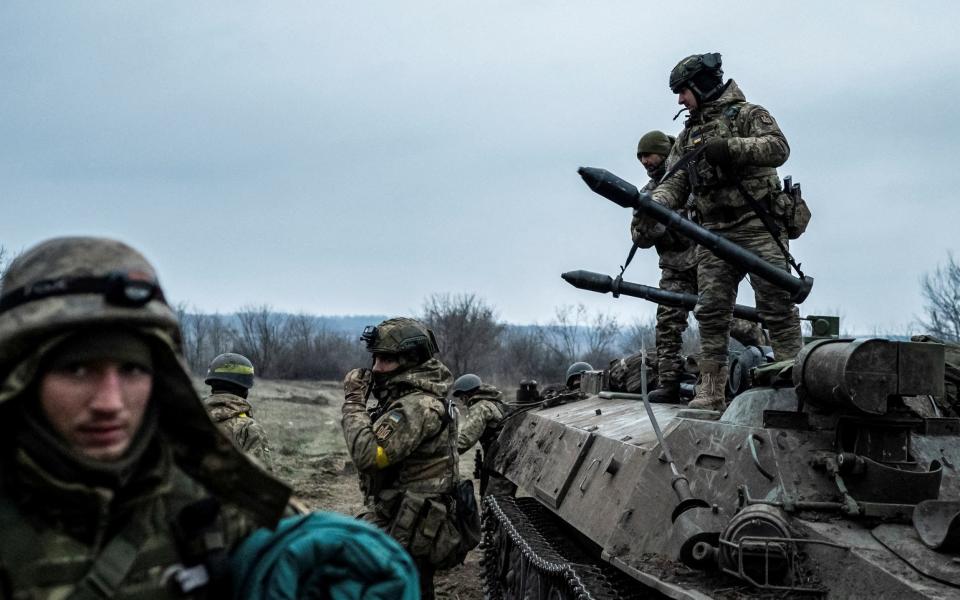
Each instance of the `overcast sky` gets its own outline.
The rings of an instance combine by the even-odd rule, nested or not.
[[[801,313],[841,312],[849,329],[900,331],[922,314],[919,277],[959,250],[957,190],[960,4],[869,2],[455,2],[7,2],[0,3],[0,244],[15,251],[57,234],[95,234],[121,238],[143,251],[157,266],[169,298],[209,311],[231,311],[250,303],[323,314],[396,314],[418,309],[430,292],[477,292],[511,322],[547,321],[557,305],[578,303],[615,313],[625,322],[653,317],[652,304],[575,290],[560,279],[560,272],[581,268],[614,274],[629,248],[629,213],[590,192],[575,172],[580,165],[604,167],[640,185],[646,177],[634,154],[638,138],[652,128],[677,133],[683,125],[666,79],[677,60],[691,53],[721,51],[726,75],[777,118],[793,149],[780,173],[801,182],[815,218],[794,252],[816,284]],[[637,256],[626,278],[654,286],[660,275],[651,250]],[[752,292],[742,288],[740,303],[753,304]]]

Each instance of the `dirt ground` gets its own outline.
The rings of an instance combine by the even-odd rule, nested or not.
[[[312,509],[338,512],[350,515],[359,513],[362,505],[355,468],[347,457],[339,422],[342,388],[339,382],[270,381],[258,380],[249,398],[254,408],[254,416],[266,430],[279,476],[292,485],[296,497]],[[436,585],[438,599],[479,600],[483,597],[480,579],[479,554],[475,549],[462,566],[437,574]],[[472,451],[461,456],[461,473],[466,476],[473,472]]]

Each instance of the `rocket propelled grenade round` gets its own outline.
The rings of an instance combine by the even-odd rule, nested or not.
[[[577,171],[590,188],[598,194],[625,208],[636,208],[660,223],[701,245],[714,254],[749,273],[756,275],[789,292],[793,301],[798,304],[803,302],[810,293],[814,278],[807,276],[801,279],[784,270],[774,266],[742,247],[702,227],[672,210],[653,201],[649,194],[640,192],[637,187],[604,169],[587,167],[582,167]]]
[[[583,270],[577,270],[564,273],[560,276],[566,281],[577,288],[601,293],[613,293],[614,296],[623,295],[644,299],[657,304],[693,310],[697,302],[697,295],[669,291],[658,288],[613,278],[604,274]],[[734,308],[734,316],[752,322],[763,323],[755,308],[736,304]]]

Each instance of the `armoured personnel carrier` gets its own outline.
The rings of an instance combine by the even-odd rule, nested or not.
[[[520,487],[518,497],[487,496],[483,502],[483,569],[487,596],[506,599],[627,598],[766,598],[793,597],[960,598],[960,420],[936,401],[944,396],[944,347],[938,344],[877,339],[819,339],[807,344],[793,363],[759,365],[723,412],[689,410],[682,405],[648,403],[645,392],[630,394],[605,390],[601,373],[581,379],[581,394],[571,401],[517,413],[505,423],[491,467]],[[530,387],[520,389],[529,405],[536,401]],[[809,290],[809,280],[795,285],[800,295]]]

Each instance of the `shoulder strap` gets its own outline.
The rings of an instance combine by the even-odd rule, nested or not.
[[[723,117],[727,120],[728,125],[730,128],[732,137],[739,137],[739,125],[737,119],[742,109],[746,104],[746,102],[739,102],[727,106],[722,112]]]
[[[77,585],[74,591],[68,596],[66,600],[97,600],[114,597],[122,583],[129,573],[149,536],[149,530],[144,518],[138,514],[112,539],[104,547],[94,561],[89,571]]]

